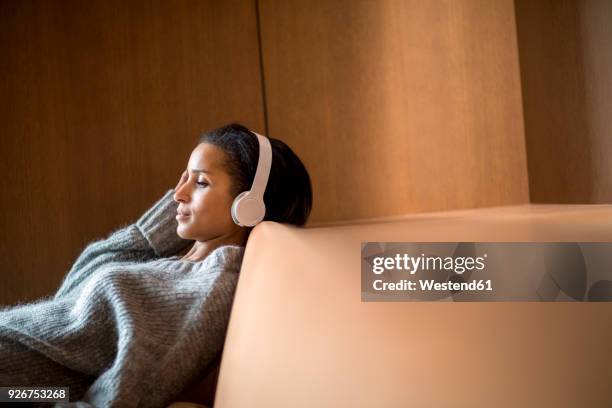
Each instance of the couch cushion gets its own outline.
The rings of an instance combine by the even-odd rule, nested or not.
[[[612,340],[612,303],[544,303],[360,302],[360,243],[366,241],[612,241],[612,206],[521,206],[409,216],[362,224],[302,229],[264,221],[253,230],[246,249],[225,345],[214,408],[243,407],[356,407],[429,406],[433,407],[604,406],[612,400],[608,389],[612,354],[608,351]]]

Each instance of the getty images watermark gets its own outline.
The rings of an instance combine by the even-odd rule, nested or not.
[[[473,242],[427,243],[364,242],[361,246],[361,301],[612,301],[612,243],[479,243]]]

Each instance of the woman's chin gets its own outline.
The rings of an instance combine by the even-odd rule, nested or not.
[[[179,226],[176,231],[178,236],[183,239],[191,239],[188,233],[188,231],[185,231],[185,228],[182,228],[179,224]]]

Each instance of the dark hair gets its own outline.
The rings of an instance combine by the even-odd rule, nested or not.
[[[312,189],[309,175],[304,165],[290,147],[280,140],[269,137],[272,150],[272,163],[269,177],[264,196],[266,208],[265,220],[292,224],[300,226],[305,224],[309,216],[312,205]],[[222,149],[226,154],[225,168],[234,181],[232,192],[234,196],[251,188],[259,157],[259,144],[255,135],[246,127],[238,123],[232,123],[202,134],[198,143],[209,143]]]

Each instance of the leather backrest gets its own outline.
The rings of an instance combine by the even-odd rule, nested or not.
[[[544,407],[606,406],[611,400],[609,385],[612,364],[612,303],[540,303],[364,302],[360,300],[360,243],[367,241],[427,242],[432,241],[612,241],[612,206],[520,206],[405,217],[401,220],[354,225],[303,229],[264,221],[254,229],[248,242],[229,325],[216,395],[215,408],[244,407],[491,407],[539,406]]]

